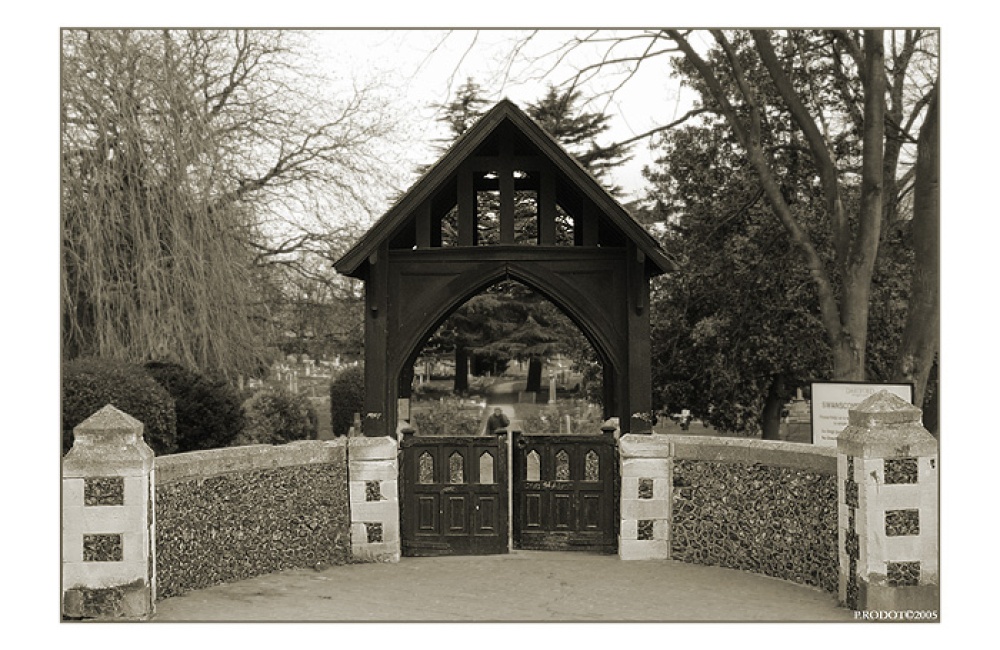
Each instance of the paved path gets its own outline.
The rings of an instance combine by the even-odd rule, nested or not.
[[[397,564],[363,564],[332,567],[323,571],[291,570],[193,592],[158,602],[155,621],[304,621],[567,622],[590,621],[616,622],[725,621],[851,621],[852,612],[836,606],[835,597],[822,591],[766,577],[732,570],[666,561],[623,561],[614,556],[566,552],[516,551],[507,555],[471,557],[404,558]]]

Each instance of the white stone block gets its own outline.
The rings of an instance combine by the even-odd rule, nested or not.
[[[141,562],[84,562],[63,562],[63,589],[66,590],[79,587],[97,589],[125,585],[140,580],[146,580],[146,564]]]
[[[637,540],[638,531],[637,530],[637,520],[631,519],[625,520],[623,519],[620,523],[620,540]]]
[[[399,498],[399,484],[396,478],[382,480],[381,489],[381,493],[383,497],[383,500],[398,502]]]
[[[400,532],[400,526],[398,517],[381,521],[382,525],[382,537],[384,543],[399,543],[401,539]]]
[[[352,480],[348,482],[349,494],[349,499],[351,504],[362,502],[366,500],[366,481]]]
[[[149,486],[149,480],[144,476],[130,476],[124,478],[124,505],[144,508],[148,508]]]
[[[661,540],[669,542],[670,536],[670,521],[667,519],[659,519],[654,520],[653,529],[653,535],[655,540]]]
[[[356,545],[352,547],[352,555],[355,561],[362,562],[399,562],[401,553],[399,542],[394,543],[366,544]]]
[[[83,562],[83,539],[82,532],[78,529],[70,530],[64,527],[62,533],[62,557],[64,563]]]
[[[667,459],[649,458],[641,458],[625,459],[623,458],[621,462],[621,475],[624,480],[625,477],[648,478],[669,478],[669,462]]]
[[[352,521],[361,522],[380,522],[392,520],[398,520],[399,514],[398,503],[393,501],[367,502],[351,502],[351,517]]]
[[[884,542],[883,561],[915,561],[926,562],[930,556],[927,541],[922,533],[921,535],[886,537]]]
[[[882,486],[876,491],[869,492],[867,503],[876,509],[889,510],[918,508],[921,504],[921,491],[911,484],[890,484]]]
[[[348,438],[348,456],[350,460],[369,460],[394,459],[397,457],[398,447],[396,440],[389,437],[376,438],[358,437]]]
[[[396,479],[398,476],[398,470],[396,460],[351,460],[349,463],[349,480],[383,480]]]
[[[123,555],[123,559],[125,562],[141,564],[148,558],[148,550],[146,546],[148,539],[144,531],[141,530],[137,531],[130,531],[122,533]]]
[[[84,533],[120,533],[126,531],[138,531],[145,528],[146,520],[146,509],[138,506],[91,506],[82,508],[83,528]]]
[[[918,485],[932,485],[936,486],[938,479],[938,459],[935,455],[934,457],[923,457],[918,459]]]
[[[621,516],[623,520],[633,520],[665,519],[669,517],[669,502],[664,499],[622,499],[621,504]]]
[[[84,478],[64,478],[62,481],[62,499],[63,507],[80,506],[84,504]]]
[[[661,436],[636,434],[627,434],[619,440],[619,449],[622,458],[668,458],[671,454],[671,446],[669,440]]]
[[[626,540],[624,539],[619,541],[619,557],[623,560],[660,560],[669,559],[670,548],[667,540]]]

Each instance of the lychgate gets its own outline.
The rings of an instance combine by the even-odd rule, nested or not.
[[[364,436],[396,436],[399,398],[409,398],[415,360],[427,339],[456,308],[492,284],[507,279],[523,283],[558,306],[586,336],[602,362],[604,416],[619,418],[621,433],[650,433],[652,424],[651,401],[649,279],[673,268],[658,244],[582,166],[513,103],[503,99],[466,132],[335,265],[338,272],[365,281],[365,412],[362,417]],[[577,486],[568,491],[545,482],[514,478],[523,489],[515,505],[515,540],[546,539],[542,544],[587,545],[590,539],[595,548],[613,547],[618,523],[612,516],[598,516],[593,507],[612,507],[615,473],[607,443],[594,443],[582,452],[554,441],[536,441],[552,463],[569,463]],[[484,488],[458,488],[444,473],[436,474],[432,484],[419,483],[419,458],[433,458],[437,472],[445,472],[444,462],[463,463],[463,477],[478,477],[478,441],[422,441],[404,444],[401,503],[403,548],[439,548],[446,552],[474,552],[495,544],[472,538],[452,543],[445,533],[423,535],[414,517],[446,514],[473,527],[476,510],[464,510],[463,499],[441,500],[428,496],[435,488],[439,497],[464,491],[468,499],[493,492],[506,508],[510,496],[506,471]],[[587,530],[579,535],[533,535],[523,522]],[[600,456],[605,469],[599,481],[587,481],[587,451]],[[494,470],[512,460],[520,473],[526,467],[496,451]],[[506,547],[508,529],[497,522],[498,545]],[[529,483],[539,487],[531,497],[523,495]],[[548,511],[532,511],[544,502]],[[448,503],[459,509],[444,512]]]

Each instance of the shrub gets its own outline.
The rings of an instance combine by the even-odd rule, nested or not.
[[[141,366],[107,359],[89,358],[64,363],[62,369],[62,445],[64,454],[72,447],[73,428],[109,403],[143,423],[144,439],[157,456],[176,452],[176,419],[174,401],[170,394],[145,372]]]
[[[535,433],[558,433],[563,431],[563,423],[565,416],[570,415],[572,432],[578,434],[601,434],[600,428],[603,423],[602,413],[599,407],[580,402],[572,404],[557,403],[556,405],[544,407],[534,412],[522,416],[522,426],[526,432]]]
[[[364,365],[346,367],[340,370],[330,383],[330,398],[331,428],[335,436],[347,436],[353,420],[354,413],[364,413],[365,388],[364,383]]]
[[[421,435],[443,435],[448,436],[475,435],[481,432],[482,424],[482,409],[478,407],[474,409],[464,407],[455,399],[445,399],[438,402],[432,402],[428,404],[427,410],[422,409],[412,413],[412,424]]]
[[[243,428],[245,421],[240,397],[237,391],[223,381],[214,381],[200,374],[173,363],[163,362],[150,362],[145,365],[146,370],[174,399],[176,416],[177,452],[183,452],[228,447]]]
[[[240,434],[234,439],[232,446],[259,444],[282,444],[297,440],[317,439],[318,418],[308,398],[290,393],[286,390],[278,388],[265,388],[256,393],[244,403],[245,425]]]

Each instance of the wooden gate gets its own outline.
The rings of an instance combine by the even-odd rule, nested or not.
[[[611,553],[617,551],[617,502],[615,498],[615,486],[617,482],[617,462],[615,440],[609,435],[544,436],[515,433],[513,477],[513,535],[515,548],[543,550],[585,550]]]
[[[470,555],[508,553],[508,496],[506,436],[418,437],[406,434],[401,445],[401,459],[403,492],[401,505],[402,555],[407,556]]]

